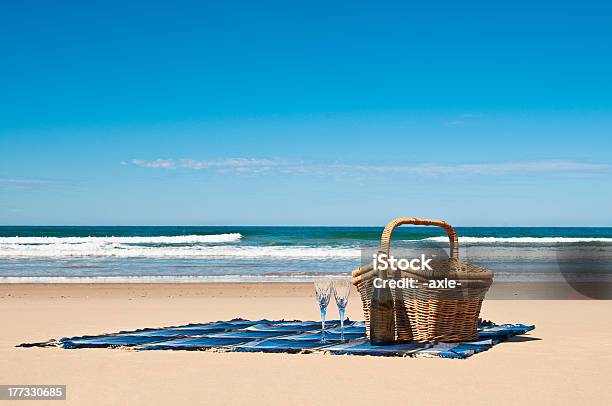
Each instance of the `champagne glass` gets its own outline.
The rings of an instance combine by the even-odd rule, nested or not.
[[[316,298],[318,304],[319,304],[321,316],[322,323],[321,336],[321,342],[325,342],[325,324],[326,310],[330,300],[332,288],[332,284],[331,280],[327,279],[317,279],[314,283]]]
[[[347,279],[342,279],[333,282],[333,291],[336,303],[339,311],[340,317],[340,326],[341,336],[340,340],[344,342],[344,331],[343,331],[345,316],[345,310],[347,305],[351,287],[351,281]]]

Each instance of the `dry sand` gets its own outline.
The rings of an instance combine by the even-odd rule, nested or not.
[[[342,405],[363,404],[541,404],[545,405],[612,404],[609,384],[612,373],[612,301],[574,300],[487,300],[481,316],[497,322],[536,323],[536,330],[523,338],[500,344],[489,351],[464,360],[389,358],[347,356],[160,351],[142,352],[105,349],[64,350],[57,348],[15,348],[16,344],[69,336],[242,317],[251,319],[264,318],[317,319],[318,313],[309,284],[278,284],[87,285],[0,285],[0,318],[2,322],[0,342],[0,384],[67,384],[68,401],[59,404],[298,404]],[[349,303],[348,317],[362,320],[359,298],[354,294]],[[328,312],[335,315],[335,307]]]

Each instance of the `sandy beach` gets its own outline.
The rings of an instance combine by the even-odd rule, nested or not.
[[[98,349],[64,350],[57,348],[15,348],[17,344],[67,336],[112,332],[117,330],[211,321],[239,317],[254,319],[259,318],[316,319],[318,314],[309,284],[254,284],[0,285],[0,318],[3,322],[0,344],[0,382],[7,384],[67,384],[68,404],[171,404],[175,402],[205,404],[373,404],[379,401],[378,392],[384,391],[386,403],[447,404],[611,404],[612,394],[606,389],[612,369],[612,325],[609,320],[612,302],[587,300],[487,300],[481,315],[496,322],[522,322],[536,325],[535,331],[465,360],[392,358],[344,356],[151,351],[143,353],[125,350]],[[352,319],[362,319],[359,299],[355,291],[350,300],[347,314]]]

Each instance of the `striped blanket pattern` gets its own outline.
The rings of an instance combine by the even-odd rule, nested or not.
[[[165,350],[201,350],[245,352],[298,353],[325,353],[335,355],[358,355],[412,357],[437,357],[461,359],[488,350],[497,344],[533,330],[535,326],[520,324],[493,324],[479,325],[479,338],[474,341],[455,343],[406,343],[388,346],[372,346],[366,338],[364,322],[345,320],[343,338],[341,334],[339,320],[326,321],[325,341],[322,341],[321,322],[310,321],[260,320],[253,321],[241,319],[233,320],[159,328],[150,328],[99,335],[54,339],[40,343],[19,344],[23,347],[38,347],[55,346],[67,349],[90,348],[127,348],[138,351]]]

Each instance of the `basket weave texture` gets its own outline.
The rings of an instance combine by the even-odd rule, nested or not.
[[[487,269],[459,260],[457,234],[451,225],[443,221],[438,220],[411,218],[398,218],[388,223],[381,236],[380,252],[389,255],[391,238],[394,231],[398,226],[406,224],[443,227],[450,239],[450,258],[445,260],[432,260],[430,264],[432,271],[389,271],[386,276],[389,279],[412,278],[418,281],[418,288],[391,288],[395,318],[395,342],[454,342],[475,340],[477,336],[477,323],[483,299],[492,282],[493,274]],[[360,294],[366,323],[366,331],[369,336],[370,330],[370,306],[374,290],[373,280],[379,275],[371,263],[353,270],[353,282]],[[457,281],[456,288],[431,288],[423,284],[431,281],[446,278]]]

